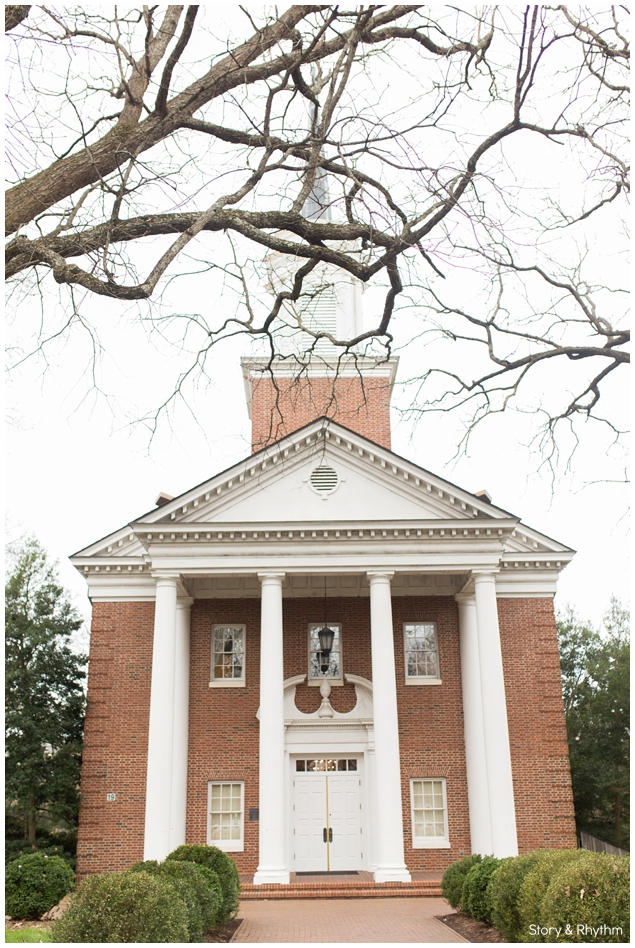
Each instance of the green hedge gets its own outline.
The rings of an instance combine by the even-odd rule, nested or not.
[[[187,906],[167,879],[144,872],[123,872],[89,876],[79,887],[62,918],[50,928],[52,940],[58,943],[184,943],[190,940]]]
[[[522,856],[498,860],[491,857],[468,857],[448,867],[442,881],[443,894],[453,904],[480,921],[491,921],[510,942],[542,943],[549,942],[597,943],[630,942],[629,902],[630,862],[629,857],[619,857],[579,850],[537,850]],[[457,895],[459,881],[463,879],[461,895]]]
[[[518,897],[517,908],[519,919],[519,941],[533,943],[540,942],[544,940],[539,931],[535,932],[532,926],[542,926],[542,901],[553,877],[564,864],[578,859],[582,850],[571,849],[567,850],[538,850],[538,858],[526,875],[520,887]]]
[[[477,854],[466,857],[450,865],[444,872],[441,883],[442,896],[449,902],[452,907],[456,909],[460,907],[462,890],[467,874],[474,865],[481,862],[483,856]]]
[[[143,872],[163,878],[170,883],[186,905],[188,916],[188,924],[191,942],[201,942],[205,934],[216,925],[218,914],[222,904],[222,895],[216,874],[192,862],[173,860],[167,860],[160,864],[155,861],[141,862],[132,866],[128,872]]]
[[[38,853],[30,853],[10,862],[6,868],[5,883],[5,911],[11,918],[30,919],[37,919],[56,904],[74,888],[74,873],[67,863],[57,855],[50,856]]]
[[[461,908],[478,921],[489,921],[492,913],[491,891],[489,885],[492,874],[501,866],[502,860],[487,856],[469,870],[464,882],[461,897]]]
[[[505,860],[498,869],[494,878],[490,881],[492,906],[491,921],[511,943],[520,941],[522,926],[518,911],[518,901],[520,889],[528,872],[532,869],[540,857],[540,850],[511,859]]]
[[[548,931],[543,937],[545,942],[566,942],[597,943],[630,942],[630,932],[629,896],[630,890],[630,858],[583,851],[584,855],[574,861],[564,864],[551,880],[542,902],[541,911],[541,926]]]
[[[223,923],[237,913],[239,906],[240,882],[237,867],[229,856],[215,847],[210,846],[186,844],[178,847],[167,857],[167,861],[178,860],[193,862],[213,871],[217,875],[222,891],[223,901],[217,917],[217,923]]]

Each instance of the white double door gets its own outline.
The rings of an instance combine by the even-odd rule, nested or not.
[[[361,777],[359,773],[319,772],[297,773],[293,773],[294,824],[294,871],[323,872],[361,870],[363,861],[363,845],[361,795]]]

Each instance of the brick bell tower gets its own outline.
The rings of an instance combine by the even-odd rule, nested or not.
[[[320,417],[328,417],[386,448],[391,449],[390,402],[398,361],[395,357],[383,362],[365,357],[350,357],[346,360],[336,358],[312,357],[307,366],[292,360],[279,358],[270,363],[267,358],[245,357],[241,361],[252,428],[252,453],[259,450]]]
[[[317,339],[310,333],[325,332],[338,339],[352,339],[363,332],[362,285],[355,277],[325,264],[320,264],[304,279],[302,295],[296,304],[286,299],[280,311],[281,322],[276,338],[278,354],[275,358],[248,356],[241,359],[248,407],[252,425],[252,453],[263,448],[320,417],[328,417],[386,448],[391,449],[390,401],[398,364],[398,358],[370,357],[360,352],[345,353],[326,338]],[[306,260],[272,252],[266,257],[267,279],[265,290],[273,295],[292,287],[296,271]],[[318,171],[315,185],[305,204],[303,214],[308,220],[331,221],[332,205],[323,171]],[[338,242],[338,248],[353,257],[359,256],[360,248],[356,242]],[[294,234],[283,234],[288,240],[297,240]]]

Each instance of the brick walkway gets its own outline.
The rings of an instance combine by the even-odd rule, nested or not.
[[[465,943],[464,939],[437,920],[434,916],[448,914],[452,911],[446,901],[440,898],[423,898],[296,900],[242,901],[238,917],[244,920],[231,941],[239,943]]]

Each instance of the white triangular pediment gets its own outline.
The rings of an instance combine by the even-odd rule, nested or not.
[[[144,523],[205,523],[226,522],[241,523],[350,520],[422,520],[509,519],[509,514],[445,481],[333,422],[319,420],[285,438],[140,519]],[[332,491],[318,490],[311,482],[316,469],[335,471],[338,483]]]
[[[144,550],[133,532],[146,525],[183,527],[188,524],[244,524],[307,523],[427,521],[430,525],[457,522],[463,528],[470,522],[476,527],[495,521],[518,522],[518,518],[332,421],[319,419],[238,463],[85,549],[75,556],[142,557]],[[507,539],[506,548],[509,553],[569,549],[524,526]],[[337,482],[333,490],[323,490],[312,476],[317,468],[323,473],[325,468],[336,475]],[[450,532],[466,533],[464,529]]]

